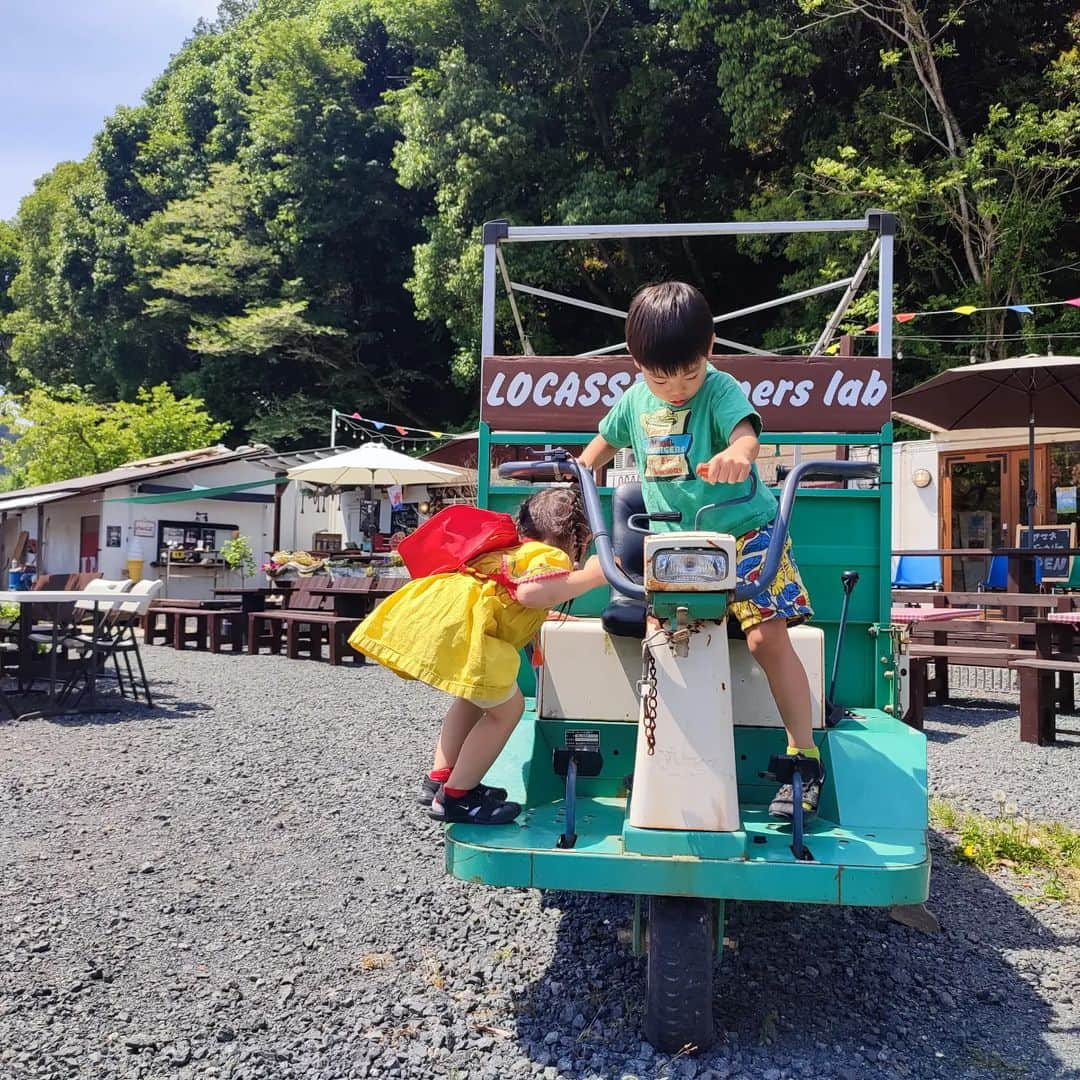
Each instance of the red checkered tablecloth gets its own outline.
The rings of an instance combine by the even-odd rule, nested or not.
[[[890,620],[895,624],[901,624],[925,621],[937,621],[951,619],[980,619],[984,615],[982,608],[957,608],[892,606]]]
[[[1047,617],[1048,621],[1071,624],[1075,626],[1080,626],[1080,610],[1069,612],[1048,612]]]

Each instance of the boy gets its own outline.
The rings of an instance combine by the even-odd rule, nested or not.
[[[599,434],[581,454],[581,464],[592,469],[607,464],[619,448],[632,447],[641,475],[643,496],[648,512],[681,510],[683,522],[669,527],[691,527],[699,506],[746,494],[745,482],[756,469],[761,421],[733,377],[710,366],[708,359],[714,343],[714,325],[708,304],[698,289],[680,282],[667,282],[641,289],[632,300],[626,323],[627,345],[642,378],[621,397],[599,425]],[[764,670],[788,735],[787,753],[821,760],[812,737],[810,688],[807,675],[792,646],[787,627],[813,615],[788,543],[776,579],[768,590],[745,602],[731,604],[728,613],[739,621],[751,653]],[[715,510],[702,517],[702,527],[735,535],[739,577],[752,579],[761,571],[777,509],[776,498],[760,481],[751,501]],[[791,785],[783,785],[769,807],[773,816],[789,819],[793,816]],[[804,785],[803,806],[808,817],[816,813],[824,775]]]

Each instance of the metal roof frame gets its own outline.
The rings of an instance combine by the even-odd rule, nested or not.
[[[852,276],[713,317],[716,324],[833,290],[844,289],[844,293],[814,347],[813,354],[820,354],[830,343],[845,312],[861,286],[875,257],[878,265],[878,294],[879,356],[892,357],[892,306],[895,216],[887,211],[870,210],[863,219],[806,221],[731,222],[687,224],[586,225],[518,227],[501,220],[486,222],[483,229],[483,284],[481,358],[494,354],[496,271],[501,272],[525,355],[532,353],[515,300],[515,292],[536,296],[625,319],[626,312],[510,280],[501,249],[502,244],[572,241],[727,236],[823,232],[847,232],[868,231],[877,235]],[[771,355],[756,347],[718,337],[720,343],[748,353]],[[626,341],[579,354],[592,357],[626,349]]]

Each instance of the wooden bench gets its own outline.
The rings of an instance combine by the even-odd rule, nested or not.
[[[253,614],[249,627],[249,651],[257,651],[260,643],[254,636],[263,631],[272,652],[280,653],[282,631],[284,635],[286,655],[291,659],[305,658],[318,660],[322,659],[322,645],[327,643],[330,665],[338,666],[347,657],[362,665],[366,658],[347,647],[347,638],[363,618],[360,614],[344,615],[332,610],[335,597],[318,592],[329,588],[329,578],[312,578],[288,597],[288,608],[279,612]],[[370,591],[374,583],[373,578],[342,578],[333,586],[339,595],[360,598]],[[255,649],[250,648],[252,639],[256,641]]]
[[[305,612],[332,615],[332,597],[317,595],[311,590],[329,587],[330,578],[327,574],[298,578],[293,588],[284,594],[283,608],[273,611],[252,612],[248,617],[248,652],[253,655],[258,654],[264,646],[273,654],[280,654],[286,629],[284,616],[291,612]]]
[[[1080,661],[1064,659],[1030,658],[1025,657],[1011,662],[1010,667],[1018,671],[1020,680],[1020,740],[1044,746],[1056,743],[1056,717],[1059,710],[1071,713],[1075,711],[1074,688],[1075,675],[1080,674]]]
[[[925,705],[929,703],[942,704],[949,700],[948,667],[949,663],[965,666],[1020,670],[1018,664],[1036,659],[1037,652],[1032,646],[1036,628],[1033,622],[996,619],[974,620],[957,618],[914,623],[908,646],[908,668],[910,680],[910,699],[905,721],[921,730],[923,726]],[[1073,706],[1073,684],[1071,675],[1061,678],[1056,686],[1051,672],[1049,701],[1068,712]],[[1071,604],[1071,597],[1051,597],[1038,594],[1013,594],[1023,601],[1020,606],[1030,606],[1043,611]],[[956,598],[958,606],[973,606],[993,596],[995,608],[998,594],[974,593],[936,594]]]
[[[227,606],[220,602],[208,601],[197,601],[164,598],[153,603],[148,611],[144,621],[144,642],[149,645],[157,644],[160,640],[182,651],[190,645],[203,652],[209,648],[219,652],[223,622],[239,617],[240,608]],[[214,648],[214,641],[219,641],[219,648]]]

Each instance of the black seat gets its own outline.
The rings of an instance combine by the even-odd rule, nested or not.
[[[615,489],[612,500],[612,541],[614,552],[626,574],[640,584],[643,580],[643,535],[630,529],[629,516],[647,513],[643,500],[640,484],[624,484]],[[644,638],[646,610],[645,602],[628,598],[613,590],[610,601],[602,614],[602,625],[606,631],[614,636]]]
[[[643,582],[644,568],[644,535],[629,528],[630,515],[647,513],[642,497],[640,484],[625,484],[615,488],[612,500],[612,541],[614,552],[628,576],[638,583]],[[646,605],[644,601],[634,600],[612,590],[610,602],[602,613],[602,626],[612,636],[645,638]],[[736,619],[728,619],[728,638],[745,639]]]

